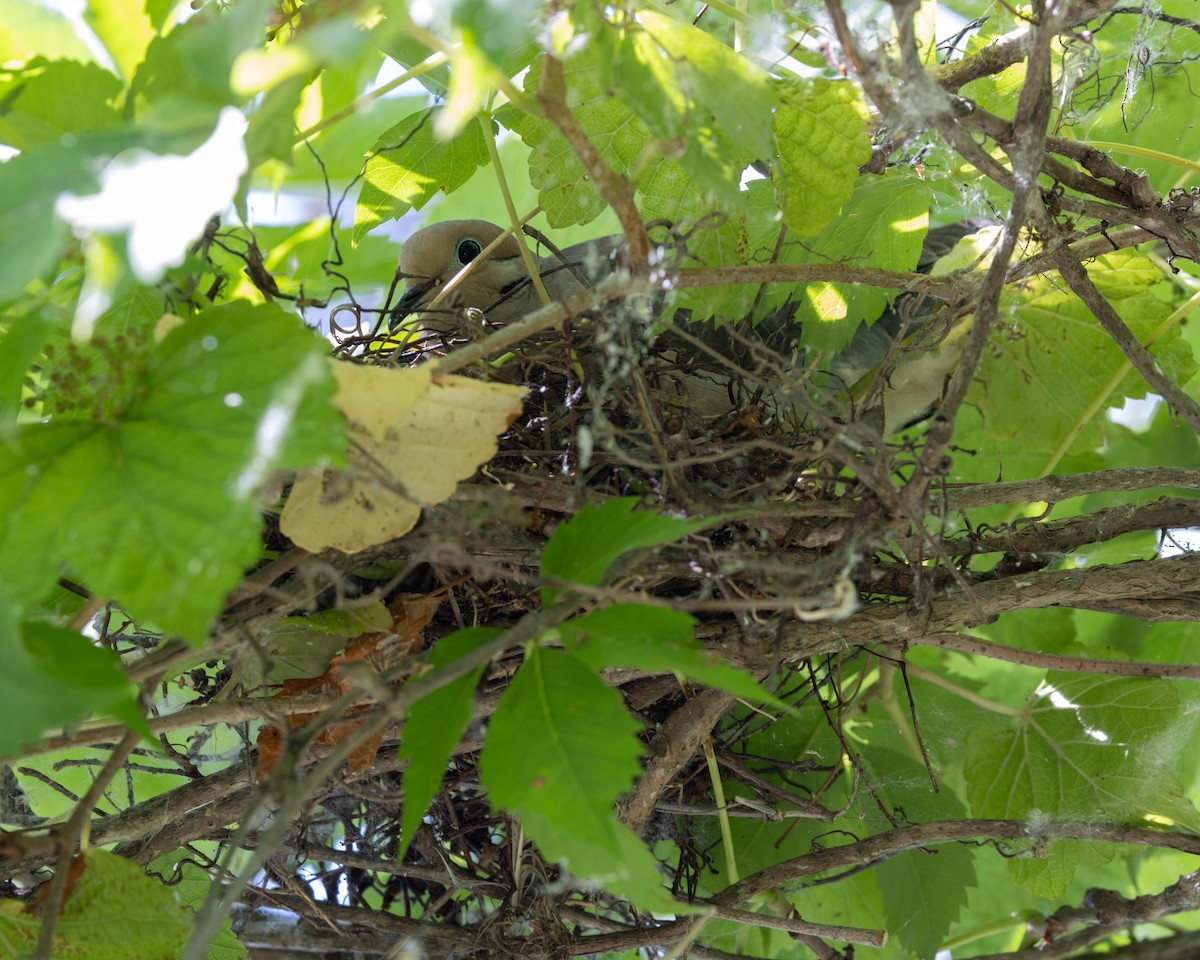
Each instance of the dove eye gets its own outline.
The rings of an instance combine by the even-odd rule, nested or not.
[[[461,239],[456,248],[456,257],[459,263],[464,265],[474,260],[482,251],[482,247],[480,243],[474,239],[470,238]]]

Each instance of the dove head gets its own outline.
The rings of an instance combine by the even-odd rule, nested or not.
[[[460,272],[466,264],[473,262],[490,243],[503,233],[502,228],[483,220],[459,220],[435,224],[416,231],[404,244],[399,255],[398,268],[407,286],[393,314],[395,321],[423,306],[436,297],[443,285]],[[510,235],[454,289],[446,306],[471,307],[486,311],[500,296],[505,286],[523,274],[517,242]]]

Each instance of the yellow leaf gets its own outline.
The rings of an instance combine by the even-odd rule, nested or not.
[[[281,517],[281,530],[299,546],[314,552],[330,546],[349,553],[400,537],[418,523],[421,508],[450,498],[458,482],[469,477],[497,452],[497,437],[519,414],[526,389],[450,375],[433,380],[431,368],[398,369],[334,362],[332,367],[340,389],[333,400],[346,417],[351,441],[347,470],[309,472],[298,477]]]

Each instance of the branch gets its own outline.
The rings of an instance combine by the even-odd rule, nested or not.
[[[650,745],[648,762],[633,791],[619,803],[618,817],[634,834],[640,834],[651,815],[662,793],[692,756],[734,700],[733,696],[717,689],[706,689],[686,702],[661,725]]]
[[[1020,573],[1021,590],[1014,590],[1011,577],[972,585],[969,595],[957,588],[941,593],[921,608],[907,603],[873,604],[838,622],[788,622],[781,626],[776,654],[796,660],[880,642],[913,643],[923,636],[946,633],[988,622],[1015,610],[1056,606],[1084,609],[1126,598],[1156,598],[1194,595],[1200,578],[1200,554],[1189,554],[1176,557],[1077,569]],[[732,631],[726,636],[727,657],[743,662],[746,655],[738,653]]]
[[[794,885],[797,880],[838,869],[872,866],[906,851],[946,843],[997,840],[1016,840],[1030,843],[1069,839],[1168,849],[1200,856],[1200,837],[1139,827],[1069,821],[1053,821],[1039,825],[1035,833],[1028,820],[964,819],[904,827],[854,843],[823,849],[785,861],[743,879],[715,895],[711,902],[724,906],[743,903],[763,891],[786,885]]]
[[[567,94],[561,60],[547,49],[538,94],[538,99],[545,115],[558,129],[580,161],[601,196],[618,217],[626,238],[627,267],[636,275],[644,275],[648,270],[649,242],[645,226],[636,205],[634,187],[607,164],[567,106]]]
[[[959,633],[928,634],[910,641],[909,645],[926,645],[978,655],[1021,665],[1072,672],[1143,678],[1162,678],[1200,680],[1200,664],[1187,664],[1125,661],[1051,654],[1011,647]]]
[[[1064,246],[1054,252],[1060,274],[1074,292],[1087,306],[1129,361],[1145,380],[1196,433],[1200,434],[1200,406],[1179,386],[1163,374],[1147,349],[1140,343],[1104,296],[1099,291],[1074,253]]]
[[[942,549],[949,556],[962,558],[990,553],[1017,553],[1046,555],[1065,554],[1085,544],[1108,541],[1129,532],[1200,526],[1200,499],[1163,498],[1143,504],[1127,504],[1099,509],[1091,513],[1059,520],[1031,523],[1027,522],[983,536],[975,533],[941,542]]]

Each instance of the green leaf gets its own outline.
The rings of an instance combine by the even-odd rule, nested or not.
[[[1070,885],[1082,857],[1085,844],[1068,840],[1060,840],[1051,842],[1028,857],[1008,859],[1007,864],[1009,876],[1035,896],[1051,899],[1061,898]]]
[[[634,496],[612,500],[598,507],[586,505],[573,517],[559,526],[546,544],[541,561],[542,576],[592,586],[599,585],[614,562],[628,551],[673,542],[714,522],[712,518],[689,520],[634,509],[638,501]],[[550,606],[565,591],[557,588],[542,588],[542,605]]]
[[[382,632],[392,629],[395,620],[381,599],[376,598],[366,605],[358,605],[315,611],[303,617],[285,618],[280,622],[302,624],[323,633],[336,636],[344,640],[352,639],[368,632]]]
[[[90,960],[126,960],[132,956],[147,960],[170,960],[184,950],[191,927],[191,913],[178,904],[172,891],[143,873],[141,866],[104,850],[92,849],[83,853],[84,867],[75,881],[56,926],[51,955],[55,957],[78,957]],[[33,950],[42,919],[25,911],[22,901],[7,900],[0,903],[0,943],[7,956],[19,956]]]
[[[688,615],[661,607],[638,604],[618,604],[602,608],[562,624],[558,629],[567,650],[596,671],[613,666],[633,667],[655,673],[677,672],[712,687],[718,688],[755,703],[765,703],[787,711],[788,706],[763,689],[751,676],[731,666],[704,648],[694,635],[695,619]]]
[[[448,0],[448,11],[453,22],[463,34],[464,40],[478,47],[493,65],[501,69],[505,76],[510,76],[520,67],[512,67],[509,61],[534,45],[537,31],[541,29],[543,5],[539,0]]]
[[[927,230],[930,199],[928,188],[914,176],[890,175],[859,178],[841,214],[809,241],[786,244],[780,261],[791,263],[820,263],[839,262],[897,270],[915,270]],[[763,299],[762,311],[770,311],[789,298],[795,307],[789,322],[798,326],[805,347],[818,351],[826,362],[849,343],[862,323],[871,323],[880,316],[897,291],[854,284],[814,283],[798,285],[774,285]]]
[[[353,238],[356,243],[371,229],[388,219],[397,219],[411,209],[420,209],[432,198],[442,192],[451,193],[473,176],[477,169],[490,161],[483,133],[478,124],[467,124],[462,131],[447,141],[435,135],[433,110],[424,109],[410,115],[381,135],[374,146],[364,174],[363,183],[356,206]]]
[[[760,159],[767,158],[771,149],[771,117],[776,105],[776,96],[767,74],[746,56],[736,53],[714,36],[676,17],[648,10],[637,12],[637,20],[657,45],[653,55],[658,65],[657,74],[664,81],[663,89],[682,99],[684,116],[688,122],[719,129],[740,147]]]
[[[17,624],[14,613],[18,605],[0,586],[0,653],[6,668],[0,672],[0,702],[4,702],[4,723],[0,725],[0,756],[14,756],[23,747],[40,739],[49,730],[59,728],[97,712],[118,713],[124,721],[145,727],[137,703],[137,693],[121,671],[114,654],[95,646],[81,634],[40,623]]]
[[[1089,309],[1068,290],[1056,274],[1026,282],[1019,291],[1005,295],[1001,310],[1013,323],[995,330],[968,399],[983,411],[986,433],[998,439],[1018,438],[1025,448],[1053,452],[1073,430],[1080,430],[1071,449],[1082,452],[1100,446],[1108,422],[1103,415],[1108,408],[1121,406],[1126,398],[1146,396],[1147,384],[1135,371],[1120,372],[1128,365],[1122,352],[1098,324]],[[1144,342],[1161,328],[1172,307],[1157,296],[1154,289],[1165,279],[1156,265],[1135,251],[1125,250],[1099,257],[1086,264],[1091,278],[1135,336]],[[1149,349],[1162,371],[1175,382],[1184,383],[1197,369],[1191,350],[1175,325]]]
[[[343,421],[328,402],[333,390],[322,341],[280,309],[237,302],[205,311],[171,333],[149,357],[137,400],[116,420],[102,423],[68,422],[27,424],[18,429],[19,455],[0,465],[0,497],[6,529],[0,527],[0,576],[17,598],[39,598],[65,561],[99,594],[118,597],[130,612],[195,641],[202,640],[226,593],[258,553],[257,490],[279,469],[336,460],[345,448]]]
[[[860,89],[849,81],[814,80],[787,85],[782,103],[775,113],[773,128],[779,159],[772,176],[779,193],[784,222],[801,236],[811,236],[818,233],[836,217],[850,196],[858,176],[858,168],[871,157],[871,142],[866,128],[868,113]]]
[[[888,927],[913,956],[934,956],[967,903],[968,890],[976,884],[973,850],[961,845],[940,845],[934,850],[912,850],[878,864],[875,874]],[[873,780],[873,797],[860,799],[860,816],[881,820],[874,803],[877,797],[893,815],[914,823],[962,819],[967,813],[962,803],[947,788],[934,794],[925,766],[899,754],[867,747],[863,752]]]
[[[1083,819],[1106,817],[1119,821],[1142,818],[1159,823],[1169,820],[1194,831],[1200,824],[1200,815],[1185,798],[1173,772],[1174,743],[1192,731],[1192,720],[1184,716],[1174,683],[1164,680],[1137,680],[1095,676],[1049,673],[1035,692],[1032,704],[1012,723],[984,725],[969,733],[965,771],[971,808],[976,817]],[[1059,885],[1069,878],[1070,861],[1060,844],[1051,851],[1055,858],[1046,868],[1018,867],[1021,876],[1039,873],[1039,882]]]
[[[397,863],[402,860],[442,782],[451,752],[464,733],[473,713],[475,689],[483,670],[482,666],[419,699],[409,711],[398,756],[401,761],[408,761],[404,774],[404,799],[400,848],[396,855]],[[501,634],[499,629],[479,627],[461,630],[440,639],[427,656],[428,661],[433,667],[445,666]]]
[[[273,159],[290,164],[295,140],[295,115],[306,80],[302,77],[293,77],[268,90],[258,98],[248,120],[245,144],[251,170],[264,160]]]
[[[9,85],[8,109],[0,114],[0,141],[22,150],[37,146],[52,145],[59,148],[63,135],[120,124],[123,118],[113,104],[122,91],[121,81],[109,71],[94,63],[83,64],[72,61],[57,61],[45,65],[40,72],[24,74]]]
[[[704,193],[718,192],[728,197],[738,193],[742,172],[753,159],[765,159],[772,153],[771,120],[777,98],[766,73],[749,60],[698,27],[667,15],[644,10],[628,21],[614,52],[612,73],[622,98],[657,137],[665,140],[682,139],[683,149],[680,162]]]
[[[54,332],[52,327],[34,316],[9,317],[6,328],[0,330],[0,443],[9,443],[15,434],[16,420],[20,405],[24,379],[31,365]]]
[[[383,21],[371,32],[372,39],[384,53],[407,71],[421,64],[434,54],[435,50],[408,35],[405,29],[406,17],[394,17]],[[421,85],[430,93],[439,97],[444,97],[450,85],[450,70],[448,65],[443,65],[425,72],[418,79]]]
[[[179,849],[156,859],[146,866],[146,874],[160,876],[164,883],[168,884],[181,904],[193,910],[199,910],[204,904],[212,885],[211,876],[192,859],[195,851]],[[244,960],[249,953],[233,932],[231,918],[226,917],[209,947],[208,960]],[[183,960],[184,952],[180,951],[176,956],[177,960]]]
[[[111,57],[122,77],[128,80],[132,78],[138,65],[142,62],[147,47],[155,36],[155,31],[146,13],[145,0],[88,0],[84,15],[86,21]]]
[[[7,199],[0,213],[0,302],[18,296],[31,280],[52,270],[66,247],[70,236],[68,228],[54,213],[55,200],[65,188],[81,192],[96,188],[94,177],[85,172],[82,151],[56,146],[33,149],[12,158],[0,165],[0,195]]]
[[[243,52],[259,48],[266,35],[266,16],[271,0],[242,0],[224,8],[208,4],[195,15],[166,34],[153,39],[130,84],[129,97],[149,107],[145,122],[171,128],[179,119],[205,109],[210,117],[221,106],[243,104],[248,96],[232,91],[231,78],[236,61]]]
[[[605,162],[619,175],[630,175],[652,139],[650,130],[621,100],[610,95],[605,82],[599,52],[594,46],[585,45],[573,49],[563,60],[563,75],[572,112]],[[497,119],[517,133],[532,150],[529,170],[530,182],[539,190],[539,200],[552,227],[563,227],[593,221],[606,207],[579,160],[552,122],[514,109],[498,113]],[[544,58],[534,60],[525,78],[524,89],[531,96],[535,96],[540,82]]]
[[[619,795],[629,789],[639,769],[638,723],[629,715],[619,694],[603,683],[587,666],[563,651],[533,647],[494,713],[480,760],[481,779],[494,803],[519,815],[525,830],[548,859],[563,862],[573,875],[627,896],[644,909],[666,909],[670,903],[649,852],[616,818],[611,807]]]
[[[0,0],[0,62],[23,63],[36,56],[52,59],[69,59],[85,62],[93,59],[71,22],[61,13],[33,0]]]

